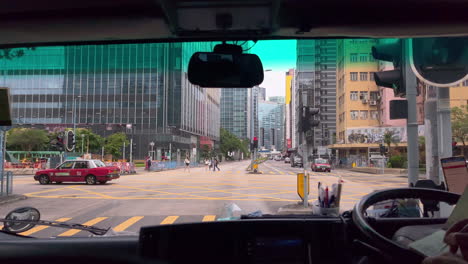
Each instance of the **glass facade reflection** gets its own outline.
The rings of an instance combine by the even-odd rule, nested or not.
[[[16,124],[42,126],[48,129],[59,127],[72,127],[75,122],[78,127],[87,127],[104,136],[117,132],[127,132],[135,141],[134,157],[140,159],[148,155],[149,143],[153,141],[160,154],[168,150],[169,146],[181,156],[184,152],[197,153],[192,150],[198,147],[200,137],[208,138],[213,141],[219,140],[219,106],[220,96],[219,89],[204,89],[188,83],[186,69],[190,56],[196,51],[210,51],[212,43],[198,43],[179,43],[96,45],[57,47],[41,47],[34,50],[26,50],[24,56],[10,60],[4,59],[0,60],[0,86],[9,87],[13,103],[13,114]]]

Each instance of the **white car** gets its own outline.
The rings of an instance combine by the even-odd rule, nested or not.
[[[285,163],[290,163],[291,161],[292,160],[288,157],[287,156],[284,160]]]

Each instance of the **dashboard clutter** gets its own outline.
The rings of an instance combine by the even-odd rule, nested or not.
[[[318,184],[318,199],[313,204],[313,213],[315,214],[327,216],[339,216],[339,208],[341,196],[342,188],[342,180],[340,176],[338,183],[332,184],[331,188],[330,186],[324,186],[320,181]]]
[[[218,221],[223,221],[236,220],[240,219],[240,212],[242,211],[240,207],[237,204],[233,203],[227,203],[229,204],[225,204],[223,212],[222,217],[218,218]]]

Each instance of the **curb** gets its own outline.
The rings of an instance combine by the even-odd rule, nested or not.
[[[13,202],[27,199],[27,196],[23,195],[13,194],[14,195],[5,196],[1,196],[0,199],[0,205]]]

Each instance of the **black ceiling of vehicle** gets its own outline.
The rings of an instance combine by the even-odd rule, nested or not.
[[[114,43],[236,39],[317,38],[322,37],[395,37],[441,36],[468,35],[468,0],[298,0],[245,0],[229,1],[225,0],[211,1],[186,0],[182,1],[166,0],[88,0],[73,1],[53,0],[2,0],[0,6],[0,45],[4,47],[13,46],[77,44],[90,43]],[[219,7],[227,9],[262,7],[267,8],[270,16],[269,24],[260,30],[191,30],[184,29],[179,23],[178,11],[198,8],[205,9]],[[185,21],[185,25],[211,19],[201,15]],[[240,21],[250,19],[242,14],[234,19]]]

